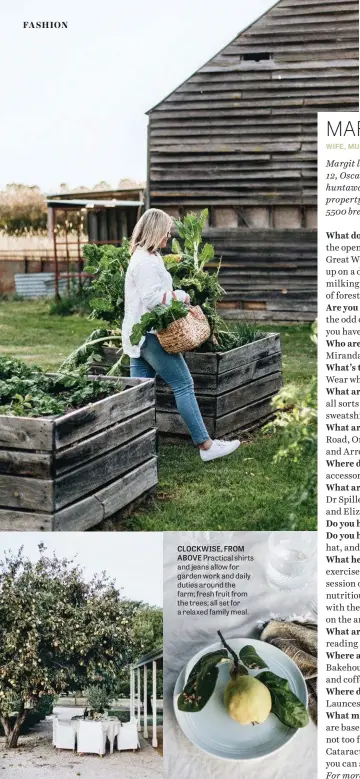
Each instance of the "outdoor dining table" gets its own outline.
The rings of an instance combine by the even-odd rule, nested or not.
[[[110,743],[110,754],[113,754],[114,748],[115,737],[119,734],[122,726],[120,721],[115,717],[109,717],[108,719],[94,720],[93,725],[98,724],[100,721],[104,731]],[[70,720],[71,725],[73,728],[77,736],[78,736],[80,724],[82,718],[75,718]]]

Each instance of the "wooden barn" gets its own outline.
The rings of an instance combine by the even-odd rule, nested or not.
[[[227,293],[224,307],[229,316],[281,321],[312,320],[316,315],[317,267],[317,111],[358,111],[359,25],[358,0],[281,0],[149,112],[148,169],[148,205],[161,208],[175,216],[209,207],[209,224],[205,235],[222,257],[221,279]]]

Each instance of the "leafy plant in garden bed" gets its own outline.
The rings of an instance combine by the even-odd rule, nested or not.
[[[120,327],[124,316],[125,288],[125,275],[130,259],[130,242],[124,238],[120,247],[109,245],[99,246],[90,244],[85,246],[83,250],[86,263],[84,270],[93,275],[92,289],[93,294],[89,301],[92,312],[90,318],[99,318],[116,327]]]
[[[103,345],[113,346],[117,348],[121,347],[121,326],[124,315],[125,299],[124,295],[126,271],[130,260],[130,242],[124,239],[120,247],[109,245],[99,246],[90,244],[85,246],[83,251],[86,262],[84,270],[93,275],[92,288],[92,294],[88,300],[91,311],[89,319],[102,319],[109,327],[99,328],[91,333],[83,344],[70,354],[60,367],[62,371],[75,370],[83,365],[89,366],[95,362],[101,363],[103,359]],[[123,359],[111,373],[122,372]],[[125,367],[124,374],[128,372]]]
[[[63,414],[67,411],[81,407],[120,391],[122,387],[120,382],[113,384],[89,380],[84,370],[79,374],[64,373],[53,376],[48,375],[40,368],[36,366],[29,366],[22,361],[6,357],[0,357],[0,414],[15,416],[23,416],[34,417]]]

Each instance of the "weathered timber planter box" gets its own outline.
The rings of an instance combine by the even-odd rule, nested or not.
[[[125,379],[123,391],[61,416],[37,418],[0,416],[0,530],[36,531],[80,531],[88,529],[121,510],[144,495],[158,483],[157,472],[154,380]],[[110,378],[96,377],[100,381],[116,381]]]
[[[194,381],[196,397],[206,425],[210,435],[214,437],[230,436],[235,433],[250,429],[264,423],[272,414],[271,401],[282,386],[282,359],[280,337],[278,333],[271,333],[256,341],[223,353],[204,353],[188,352],[185,357]],[[156,398],[156,424],[159,432],[173,436],[186,435],[187,431],[177,411],[173,393],[161,380],[157,379]],[[110,364],[115,362],[116,349],[107,349],[105,353],[105,361]]]
[[[264,422],[272,414],[271,403],[272,398],[282,386],[282,358],[279,334],[269,334],[256,341],[223,353],[187,353],[185,357],[194,380],[195,392],[204,421],[211,436],[219,438],[252,428]],[[156,391],[156,422],[159,432],[173,435],[183,435],[187,432],[177,412],[174,397],[170,390],[161,382]]]

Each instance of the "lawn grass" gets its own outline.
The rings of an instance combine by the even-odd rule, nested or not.
[[[260,430],[241,443],[239,450],[229,457],[207,464],[201,462],[197,451],[188,443],[161,442],[159,454],[160,480],[158,495],[152,502],[151,506],[139,511],[128,520],[128,527],[133,529],[158,531],[187,529],[192,530],[273,530],[288,529],[293,508],[289,498],[302,481],[308,463],[304,460],[295,466],[284,461],[275,465],[273,459],[280,445],[281,433],[266,435]],[[261,326],[262,330],[280,332],[282,345],[284,382],[306,386],[316,371],[316,348],[310,339],[311,325],[274,326]],[[312,501],[296,512],[296,530],[316,530],[316,502]]]
[[[74,348],[82,343],[97,325],[97,323],[88,321],[86,317],[75,315],[69,317],[49,316],[49,304],[45,301],[0,301],[0,353],[22,359],[32,364],[37,364],[48,370],[55,370]]]
[[[289,518],[292,508],[289,498],[301,482],[307,463],[303,461],[295,466],[284,462],[274,465],[273,458],[280,445],[280,433],[266,435],[259,431],[243,442],[239,450],[228,458],[207,464],[202,464],[197,450],[187,442],[172,442],[161,439],[159,454],[160,476],[158,495],[143,508],[137,511],[127,522],[128,529],[148,531],[181,530],[274,530],[289,527]],[[56,369],[67,355],[84,340],[97,324],[79,316],[63,317],[49,315],[47,302],[3,301],[0,305],[0,353],[15,356],[48,369]],[[310,339],[311,325],[293,325],[289,326],[263,326],[263,330],[280,332],[282,340],[284,381],[306,386],[316,371],[316,350]],[[316,501],[297,511],[296,529],[316,529]]]

